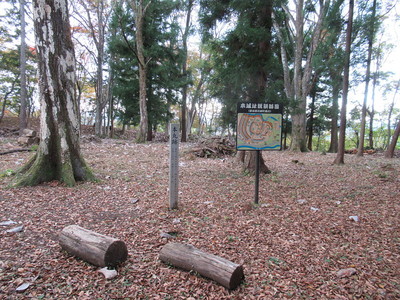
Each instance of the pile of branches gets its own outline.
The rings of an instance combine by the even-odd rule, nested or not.
[[[206,139],[202,139],[189,151],[198,157],[213,158],[222,158],[226,156],[230,156],[236,153],[235,142],[227,137],[211,137]]]
[[[0,137],[9,137],[18,136],[19,132],[19,129],[17,128],[0,128]]]

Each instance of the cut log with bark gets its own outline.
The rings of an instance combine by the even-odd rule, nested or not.
[[[212,279],[228,289],[235,289],[241,282],[244,277],[243,267],[224,258],[203,252],[193,246],[179,243],[169,243],[162,248],[159,256],[160,260],[166,263],[188,271],[194,271],[205,277]]]
[[[126,245],[123,241],[107,236],[95,232],[76,225],[71,225],[64,228],[59,235],[59,242],[62,248],[70,254],[82,259],[94,265],[102,267],[115,267],[127,260],[128,253]]]

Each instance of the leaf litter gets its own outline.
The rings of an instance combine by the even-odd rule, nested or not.
[[[346,154],[344,166],[332,165],[335,154],[276,152],[263,152],[264,158],[272,173],[260,176],[260,205],[253,205],[254,178],[241,173],[240,167],[234,157],[222,159],[193,158],[184,154],[184,149],[190,149],[190,144],[181,145],[179,184],[179,210],[168,210],[168,145],[161,143],[138,145],[126,140],[105,140],[101,142],[83,142],[81,146],[85,158],[100,180],[96,183],[82,183],[72,189],[56,182],[11,190],[7,186],[13,178],[6,176],[0,179],[0,222],[12,221],[24,225],[24,230],[13,234],[6,233],[13,225],[6,223],[0,227],[0,298],[17,299],[31,298],[62,299],[265,299],[273,298],[290,299],[308,298],[323,299],[400,299],[400,196],[399,159],[388,160],[377,154],[360,158]],[[65,226],[75,224],[91,230],[123,240],[128,247],[129,259],[116,270],[118,276],[109,280],[100,275],[97,268],[62,251],[58,243],[58,234]],[[245,280],[235,291],[229,291],[216,283],[193,273],[176,269],[159,261],[158,256],[160,249],[172,238],[177,242],[190,244],[202,250],[244,265]],[[14,170],[30,157],[28,152],[12,153],[0,162],[0,171]],[[357,216],[363,222],[356,222],[348,216]],[[311,208],[318,208],[317,214]]]

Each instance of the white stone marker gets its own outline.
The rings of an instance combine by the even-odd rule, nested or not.
[[[170,209],[178,209],[178,196],[179,174],[179,124],[170,124],[170,163],[169,172],[170,170],[169,177],[169,197]]]

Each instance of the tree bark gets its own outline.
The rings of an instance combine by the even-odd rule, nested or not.
[[[338,111],[339,113],[338,101],[340,89],[340,87],[336,85],[333,86],[332,97],[332,110],[331,115],[332,113],[331,124],[331,131],[330,146],[328,152],[331,153],[337,153],[338,149]]]
[[[315,86],[312,92],[312,98],[310,115],[309,120],[308,140],[308,146],[307,146],[310,151],[312,151],[312,141],[313,137],[314,119],[315,106],[316,94],[316,86]]]
[[[397,124],[396,129],[393,135],[392,140],[388,148],[385,152],[385,157],[388,158],[393,158],[394,154],[394,152],[400,132],[400,119],[399,122]]]
[[[25,10],[25,0],[20,0],[20,10],[21,32],[20,58],[20,104],[19,125],[20,135],[24,129],[28,127],[27,116],[27,96],[26,73],[26,43],[25,39],[26,33]]]
[[[143,143],[146,141],[148,132],[148,123],[147,100],[147,64],[144,52],[144,46],[143,27],[145,15],[147,9],[151,2],[151,0],[144,6],[144,0],[132,0],[131,5],[135,13],[135,21],[136,29],[135,33],[136,41],[136,53],[139,64],[139,100],[140,120],[139,131],[136,140],[139,143]]]
[[[312,86],[312,82],[311,78],[313,69],[312,60],[321,38],[322,27],[330,1],[319,1],[319,12],[317,21],[313,29],[310,48],[309,48],[304,66],[303,67],[304,55],[304,0],[300,0],[296,2],[296,13],[295,18],[291,15],[288,8],[284,7],[289,20],[293,23],[294,29],[293,37],[294,43],[294,51],[293,78],[291,78],[291,74],[289,66],[290,64],[287,53],[289,50],[285,48],[285,40],[283,36],[282,30],[277,23],[276,18],[273,13],[274,24],[280,44],[281,52],[281,58],[283,67],[285,91],[287,98],[294,101],[294,106],[292,112],[292,138],[290,148],[293,151],[307,152],[306,133],[306,100]],[[289,28],[288,32],[292,32]]]
[[[366,126],[367,103],[369,86],[370,78],[370,69],[372,58],[372,50],[374,35],[374,28],[376,9],[376,0],[374,0],[373,2],[372,21],[371,19],[370,29],[368,33],[368,47],[367,64],[365,84],[364,99],[362,109],[361,123],[360,136],[360,140],[357,151],[357,156],[362,158],[364,151],[364,145]]]
[[[347,100],[349,85],[349,77],[350,57],[352,37],[353,16],[354,6],[354,0],[349,0],[349,13],[346,34],[345,58],[344,69],[343,88],[342,103],[340,121],[340,129],[338,150],[337,155],[334,161],[334,164],[344,164],[345,141],[346,129],[346,120],[347,104]]]
[[[36,46],[38,57],[41,116],[40,121],[40,143],[36,155],[18,172],[23,174],[15,185],[36,185],[46,181],[58,180],[69,186],[75,185],[76,181],[94,180],[94,176],[87,166],[80,153],[79,135],[78,108],[75,91],[76,82],[75,71],[75,61],[73,44],[71,39],[67,4],[66,0],[33,0],[36,40]]]
[[[243,172],[247,172],[254,175],[256,170],[256,159],[257,151],[238,151],[237,156],[238,160],[242,163],[242,170]],[[261,151],[260,158],[260,173],[267,174],[271,173],[271,171],[265,163]]]
[[[62,230],[59,235],[59,242],[62,248],[69,253],[94,265],[101,267],[115,267],[126,261],[128,254],[127,247],[123,241],[91,231],[76,225],[70,225]]]
[[[193,4],[193,0],[187,0],[186,5],[187,3],[187,10],[185,27],[182,39],[183,47],[183,55],[182,74],[185,79],[187,79],[187,55],[188,57],[187,40],[189,35],[191,15]],[[187,127],[187,94],[188,84],[186,81],[182,90],[181,119],[181,142],[186,142],[188,134]]]
[[[228,289],[235,289],[241,282],[244,278],[244,274],[242,266],[220,257],[200,251],[200,250],[192,246],[178,243],[169,243],[162,248],[159,257],[161,261],[183,269],[189,271],[194,271],[205,277],[212,279]]]

